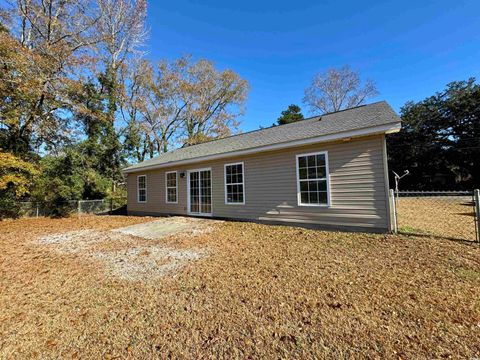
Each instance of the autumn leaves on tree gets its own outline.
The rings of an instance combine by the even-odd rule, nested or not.
[[[243,113],[248,87],[248,83],[232,70],[217,71],[209,60],[191,61],[191,57],[183,57],[171,63],[160,61],[155,67],[145,61],[138,62],[132,70],[131,81],[126,89],[125,101],[122,107],[122,112],[127,119],[126,145],[129,155],[139,161],[169,150],[172,145],[187,146],[229,135],[238,129],[237,117]]]
[[[71,190],[57,196],[62,199],[89,198],[108,195],[109,184],[123,181],[120,170],[129,161],[141,161],[178,146],[185,146],[228,135],[238,129],[237,118],[243,111],[248,89],[248,83],[232,70],[218,70],[210,60],[193,61],[189,56],[170,62],[161,60],[152,64],[143,56],[148,35],[145,23],[147,5],[144,0],[75,0],[66,2],[55,0],[20,0],[5,4],[0,11],[0,151],[31,163],[39,169],[29,190],[35,192],[39,199],[51,198],[51,189],[34,189],[44,176],[54,176],[59,183],[68,182],[68,178],[79,172],[77,167],[92,175],[80,180]],[[56,174],[50,170],[67,161],[69,165],[68,174]]]

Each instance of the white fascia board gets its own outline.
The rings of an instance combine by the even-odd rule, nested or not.
[[[401,122],[359,129],[332,134],[280,143],[241,150],[193,158],[159,164],[154,164],[140,167],[130,168],[126,168],[123,172],[127,174],[131,173],[168,167],[184,165],[201,162],[240,156],[248,155],[266,151],[279,150],[294,147],[309,145],[317,143],[327,142],[350,138],[381,134],[389,134],[399,132],[401,128]]]

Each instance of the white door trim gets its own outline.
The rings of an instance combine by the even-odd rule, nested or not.
[[[209,168],[205,168],[193,169],[187,170],[187,213],[188,215],[197,216],[212,216],[213,212],[213,191],[212,193],[213,184],[212,171],[211,167],[207,167]],[[210,173],[210,183],[211,209],[211,213],[191,212],[190,208],[191,202],[190,196],[191,198],[190,187],[190,174],[195,172],[199,172],[202,171],[209,171]],[[199,194],[199,210],[200,208],[200,192]],[[199,176],[199,180],[197,181],[200,181],[200,173]]]

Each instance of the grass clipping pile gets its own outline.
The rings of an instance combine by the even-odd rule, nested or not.
[[[209,232],[213,230],[212,222],[207,220],[177,217],[173,218],[162,219],[143,224],[139,224],[111,230],[97,230],[87,229],[47,235],[38,238],[38,242],[51,248],[61,253],[74,254],[82,258],[98,262],[104,269],[105,274],[124,280],[141,280],[145,281],[154,280],[180,269],[190,261],[197,260],[206,255],[207,251],[203,249],[181,249],[165,246],[161,239],[171,235],[192,236]]]

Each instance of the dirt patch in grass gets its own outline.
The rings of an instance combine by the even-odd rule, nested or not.
[[[152,281],[128,281],[107,275],[98,263],[71,253],[61,253],[37,242],[39,236],[77,230],[104,230],[152,220],[143,218],[92,217],[78,220],[24,220],[0,223],[0,358],[7,358],[169,358],[245,358],[470,358],[480,356],[480,280],[476,275],[480,270],[480,247],[446,240],[366,234],[324,232],[291,227],[225,222],[212,232],[188,236],[179,235],[157,240],[162,246],[181,250],[209,248],[209,255],[187,265],[173,276],[167,275]],[[150,256],[143,249],[146,239],[130,240],[125,243],[137,250],[136,256]],[[96,243],[93,247],[117,249],[116,245]]]
[[[154,233],[149,232],[149,239],[134,237],[127,234],[129,232],[114,230],[83,230],[47,235],[38,238],[38,243],[42,244],[59,253],[74,254],[85,259],[98,262],[98,266],[103,266],[106,274],[120,279],[136,281],[140,280],[147,281],[154,281],[168,273],[178,270],[186,265],[188,261],[197,260],[208,252],[204,249],[187,249],[183,250],[167,247],[158,242],[150,241],[155,239]],[[133,225],[134,227],[147,226],[152,223],[158,225],[158,220],[150,223]],[[195,232],[201,232],[201,224],[195,224]],[[180,229],[174,226],[168,229],[175,232]],[[165,231],[156,237],[160,238],[167,236]],[[130,229],[130,226],[120,229]],[[210,226],[209,232],[214,228]],[[167,222],[161,221],[166,226]],[[203,226],[208,226],[203,221]],[[173,223],[179,220],[174,219]]]
[[[161,218],[151,222],[132,225],[113,230],[114,232],[118,232],[126,235],[130,235],[152,240],[159,239],[174,234],[182,234],[182,236],[195,236],[199,234],[212,232],[216,224],[222,223],[222,221],[216,220],[178,216],[171,217]]]

